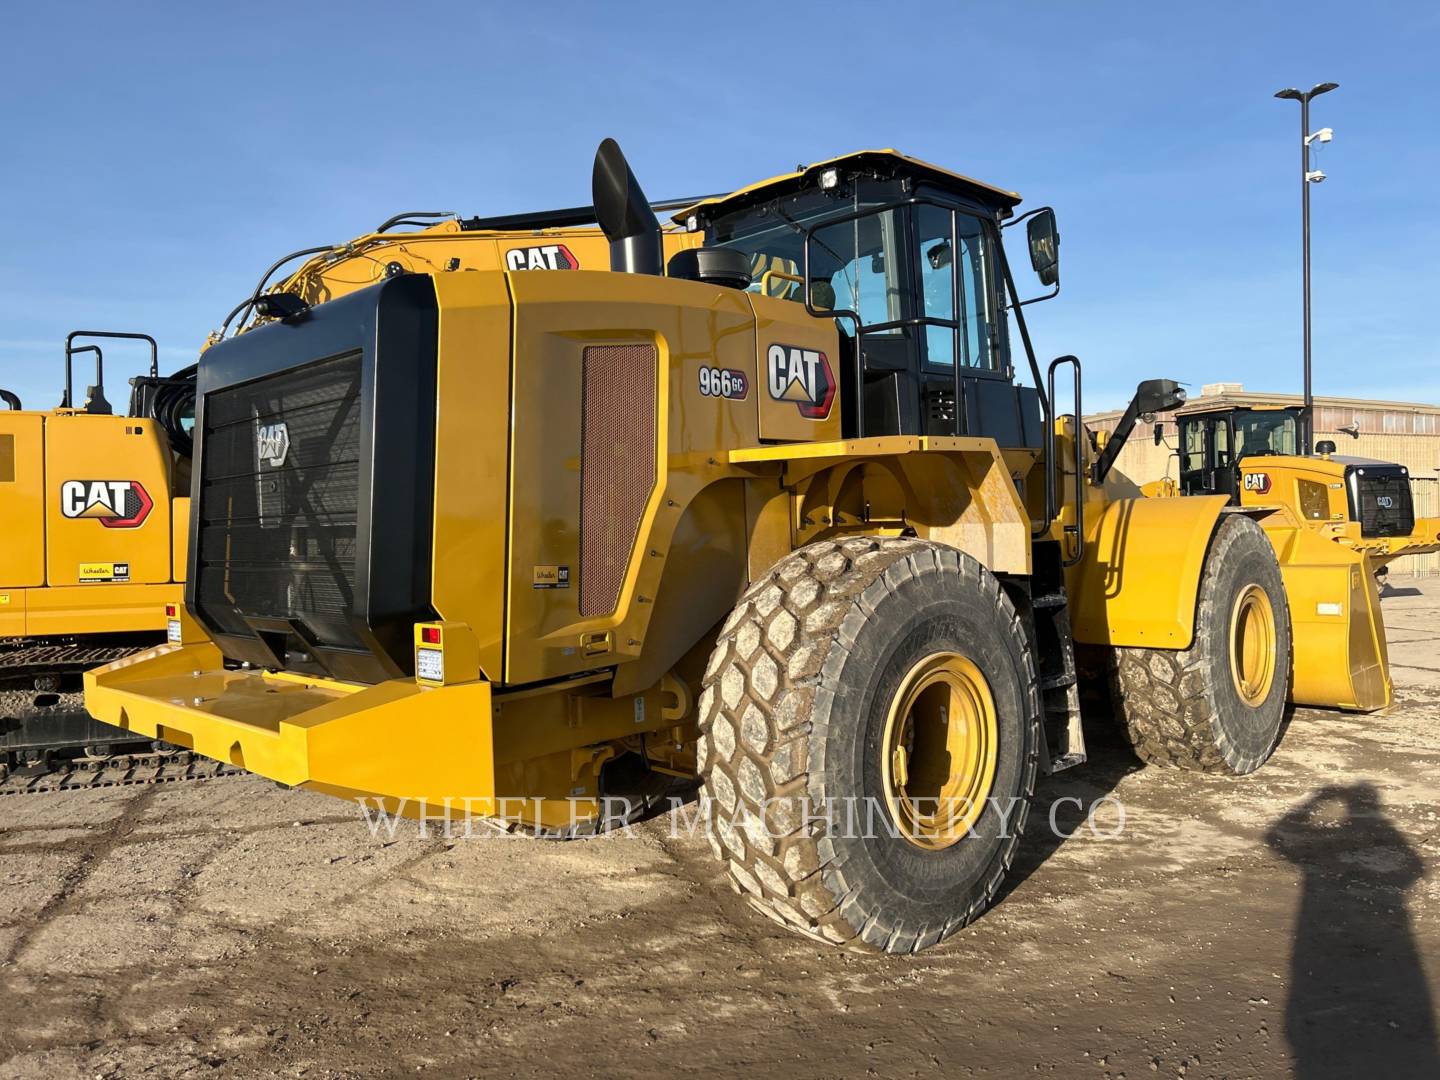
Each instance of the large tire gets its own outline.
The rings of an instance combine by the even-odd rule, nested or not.
[[[1283,727],[1291,664],[1291,626],[1287,600],[1276,555],[1263,530],[1246,515],[1224,514],[1214,532],[1201,574],[1192,645],[1184,650],[1125,648],[1116,650],[1111,694],[1136,754],[1145,762],[1240,776],[1257,770],[1275,750]]]
[[[996,578],[965,553],[920,540],[861,538],[810,545],[785,558],[748,590],[722,629],[703,681],[699,759],[710,841],[737,890],[765,915],[820,940],[905,954],[930,946],[974,919],[991,902],[1010,867],[1027,815],[1043,744],[1035,661],[1029,635]],[[935,659],[977,674],[990,698],[985,723],[994,736],[985,770],[991,778],[972,800],[978,815],[939,847],[925,847],[897,828],[892,782],[899,774],[892,741],[893,704],[924,700],[914,696]],[[927,706],[929,730],[942,732],[947,763],[959,708],[954,696],[947,711]],[[877,813],[874,827],[848,828],[838,809],[846,805]],[[960,746],[973,729],[961,719]]]

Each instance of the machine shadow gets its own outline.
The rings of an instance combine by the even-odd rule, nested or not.
[[[1093,808],[1111,794],[1125,776],[1145,767],[1111,724],[1093,723],[1085,729],[1089,758],[1083,766],[1039,778],[1028,821],[1010,872],[994,900],[997,904],[1002,902],[1059,850],[1074,832],[1082,828]]]
[[[1440,1077],[1440,1050],[1437,1046],[1432,996],[1413,928],[1405,894],[1426,875],[1423,858],[1386,816],[1375,788],[1366,782],[1321,789],[1271,825],[1265,837],[1271,849],[1296,865],[1302,876],[1290,970],[1285,1030],[1298,1080],[1374,1075],[1395,1078]]]

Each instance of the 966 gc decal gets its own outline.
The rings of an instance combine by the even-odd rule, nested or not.
[[[741,371],[733,369],[722,369],[702,366],[699,371],[699,386],[702,396],[717,397],[733,400],[744,400],[748,394],[749,384],[746,375]]]

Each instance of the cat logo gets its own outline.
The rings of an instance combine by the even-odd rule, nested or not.
[[[1391,496],[1385,495],[1375,497],[1377,506],[1383,509],[1392,509],[1394,506],[1394,500]]]
[[[153,501],[140,483],[131,481],[68,480],[61,485],[60,508],[63,516],[68,519],[94,518],[107,528],[136,528],[144,522],[153,506]]]
[[[532,270],[537,269],[560,270],[579,270],[579,261],[564,244],[551,244],[549,245],[515,248],[505,251],[505,259],[508,270]]]
[[[824,352],[779,344],[771,344],[767,353],[767,379],[770,396],[777,401],[794,402],[802,416],[812,420],[823,420],[828,418],[836,392],[837,382]]]
[[[1264,495],[1271,490],[1271,479],[1268,473],[1245,473],[1243,477],[1243,491]]]
[[[260,461],[276,468],[283,466],[290,447],[287,423],[281,421],[257,426],[257,454]]]

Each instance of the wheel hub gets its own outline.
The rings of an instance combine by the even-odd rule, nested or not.
[[[998,725],[994,702],[987,680],[974,663],[960,654],[945,652],[922,659],[905,675],[892,701],[884,730],[882,768],[886,806],[900,835],[916,846],[929,850],[945,849],[962,839],[981,814],[995,778]]]
[[[1262,704],[1269,695],[1275,674],[1277,646],[1274,613],[1268,595],[1259,585],[1251,584],[1245,588],[1237,598],[1232,612],[1230,624],[1230,656],[1232,676],[1236,690],[1242,701],[1253,708]]]

